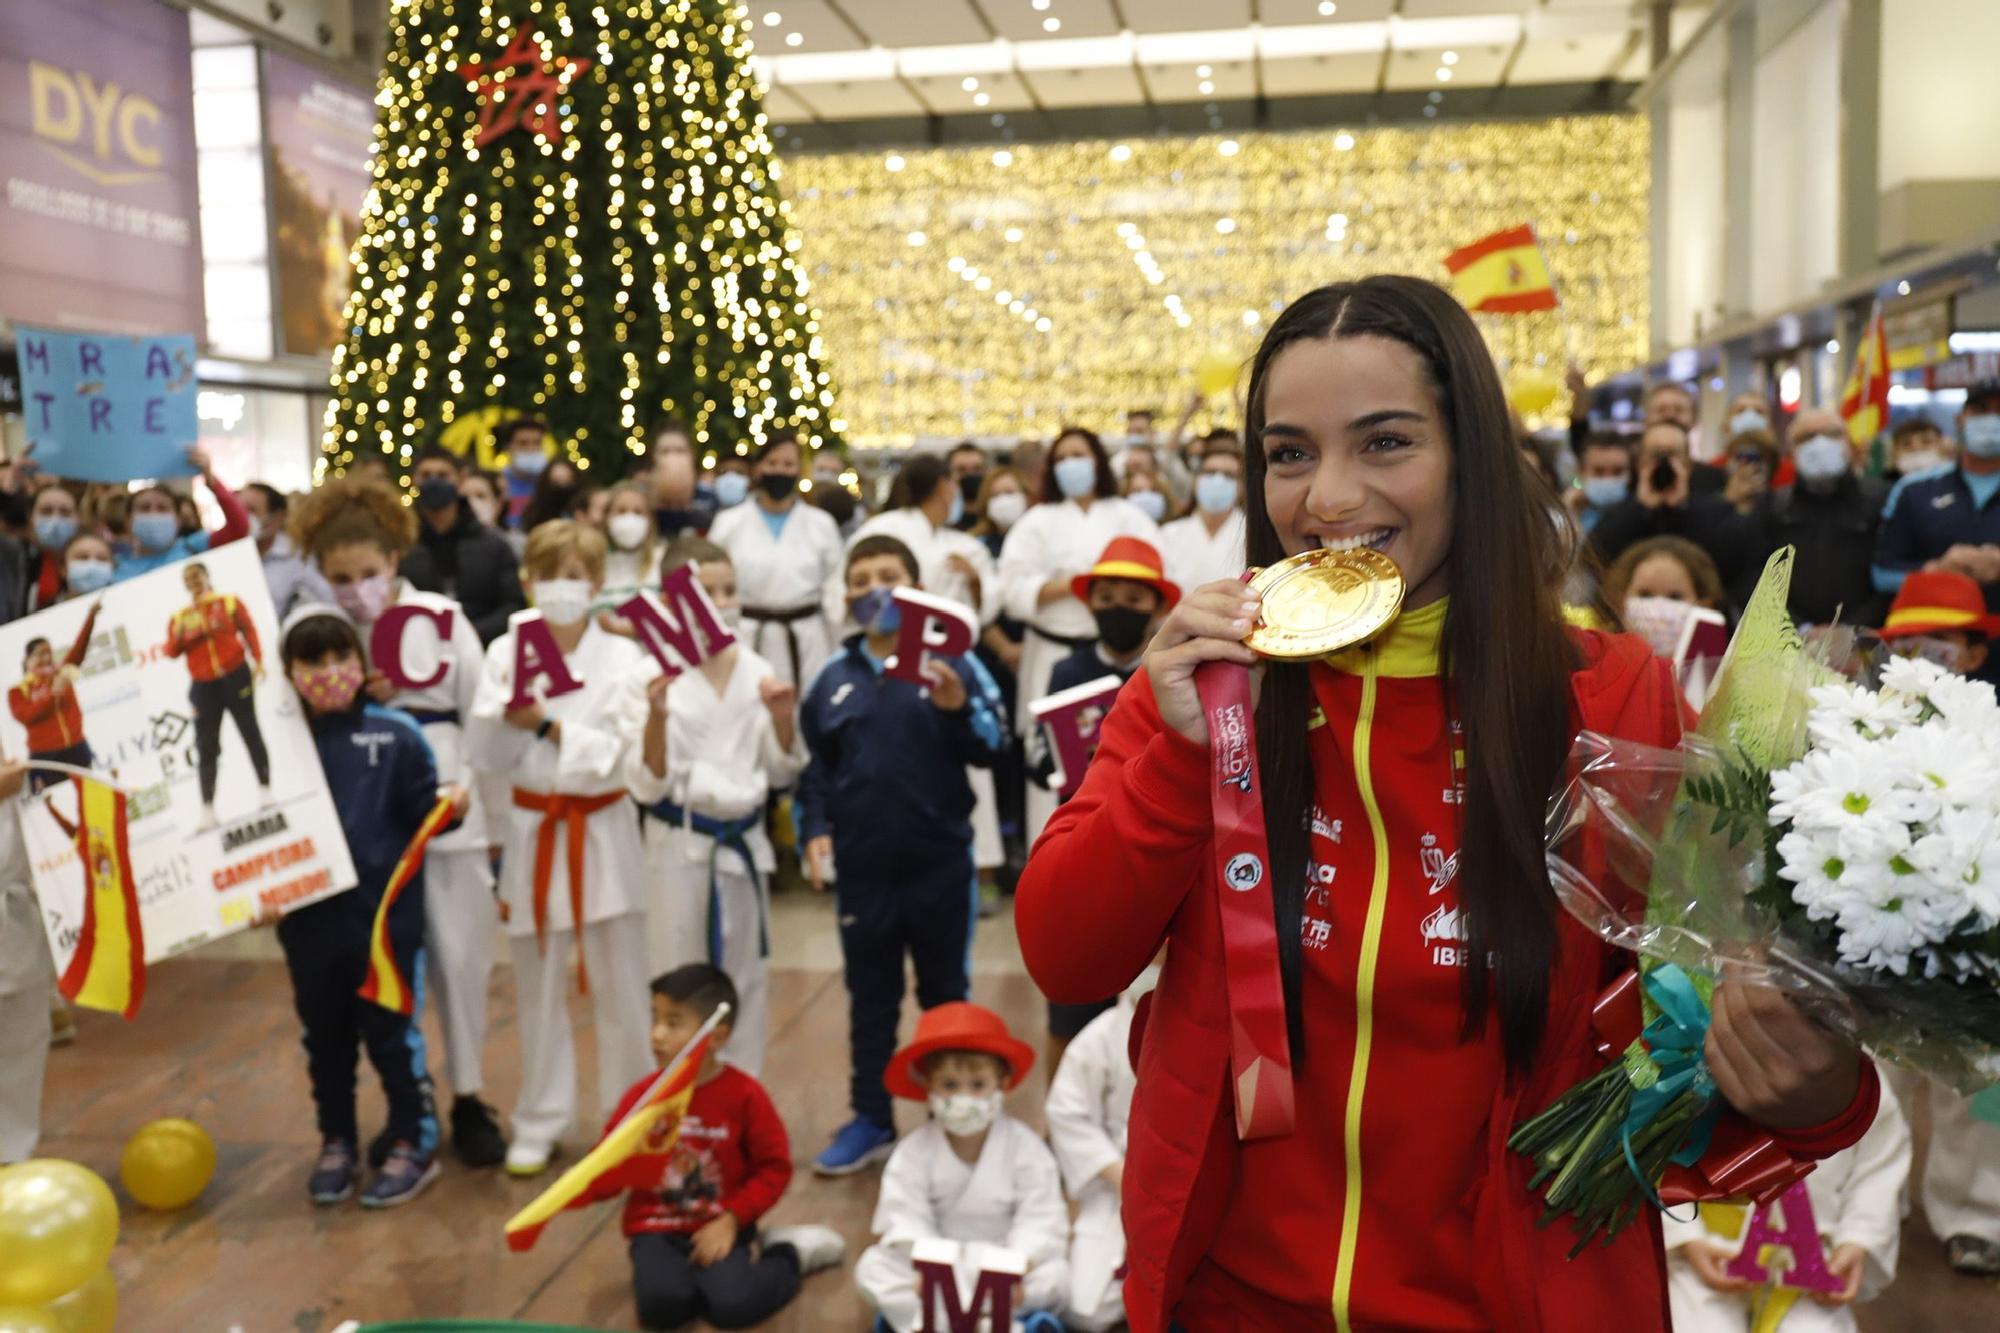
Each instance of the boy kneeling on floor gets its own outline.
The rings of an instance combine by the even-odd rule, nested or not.
[[[636,1157],[593,1197],[604,1200],[628,1188],[622,1226],[629,1243],[638,1318],[647,1329],[673,1329],[701,1317],[719,1329],[748,1328],[767,1320],[797,1295],[803,1276],[838,1264],[845,1242],[826,1226],[781,1226],[760,1235],[756,1223],[779,1201],[793,1174],[789,1137],[766,1091],[756,1079],[720,1059],[732,1026],[725,1017],[711,1037],[678,1137],[668,1149]],[[651,1050],[663,1068],[723,1003],[736,1013],[737,993],[726,973],[698,962],[672,970],[652,982]],[[606,1124],[606,1135],[619,1124],[655,1081],[648,1074],[628,1090]]]

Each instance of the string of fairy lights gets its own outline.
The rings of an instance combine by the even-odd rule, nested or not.
[[[746,450],[786,425],[816,445],[839,432],[821,328],[801,265],[753,72],[748,15],[724,0],[485,0],[480,5],[394,0],[379,94],[373,181],[354,258],[346,341],[335,352],[321,470],[342,470],[373,450],[399,465],[461,415],[500,405],[546,417],[581,467],[642,449],[652,423],[665,415],[686,419],[700,448]]]

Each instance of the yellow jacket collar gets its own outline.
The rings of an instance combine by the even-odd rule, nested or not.
[[[1334,669],[1351,674],[1363,674],[1370,654],[1374,655],[1376,671],[1381,676],[1395,678],[1418,678],[1434,676],[1439,673],[1441,640],[1448,609],[1448,598],[1440,598],[1422,608],[1405,611],[1373,640],[1329,656],[1326,660]]]

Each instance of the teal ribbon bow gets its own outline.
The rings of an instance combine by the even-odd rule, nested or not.
[[[1631,1141],[1682,1096],[1691,1092],[1705,1101],[1706,1107],[1691,1126],[1686,1141],[1669,1159],[1678,1166],[1693,1166],[1706,1152],[1722,1106],[1702,1052],[1711,1019],[1710,1005],[1697,993],[1691,977],[1678,965],[1665,963],[1642,974],[1642,989],[1660,1013],[1640,1032],[1641,1040],[1660,1075],[1651,1086],[1635,1088],[1621,1131],[1621,1144],[1628,1167],[1658,1210],[1668,1210],[1639,1168]]]

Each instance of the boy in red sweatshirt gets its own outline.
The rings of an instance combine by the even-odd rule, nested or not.
[[[759,1237],[756,1223],[782,1196],[793,1174],[789,1136],[760,1082],[719,1058],[731,1032],[727,1018],[713,1032],[678,1138],[671,1147],[635,1157],[592,1197],[602,1200],[628,1189],[622,1224],[631,1255],[638,1317],[645,1329],[673,1329],[701,1317],[719,1329],[749,1328],[770,1318],[797,1294],[803,1276],[838,1264],[844,1253],[843,1238],[823,1225],[775,1228]],[[663,1068],[723,1003],[736,1012],[737,992],[724,971],[699,962],[675,969],[652,981],[651,1045]],[[606,1124],[606,1134],[622,1120],[654,1081],[650,1074],[629,1088]]]

